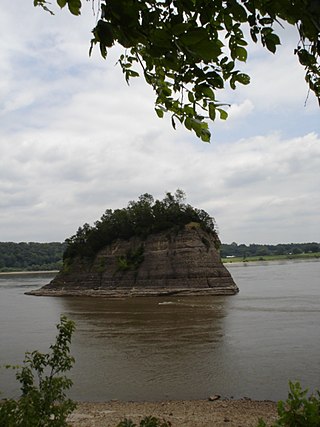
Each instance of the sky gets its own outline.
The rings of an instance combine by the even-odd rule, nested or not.
[[[320,241],[320,178],[320,110],[315,97],[308,93],[303,70],[293,53],[298,37],[293,28],[279,29],[283,43],[276,56],[255,45],[250,45],[248,61],[241,68],[251,76],[251,85],[218,92],[219,100],[230,104],[228,121],[218,121],[210,125],[213,141],[209,144],[202,142],[192,133],[183,128],[172,129],[169,116],[159,120],[154,111],[154,95],[142,79],[135,79],[128,87],[116,62],[121,49],[116,46],[110,50],[106,61],[101,58],[97,48],[90,59],[88,54],[92,29],[97,19],[91,8],[91,3],[85,3],[81,17],[74,17],[65,10],[56,10],[55,17],[34,6],[32,0],[21,2],[14,0],[7,3],[0,16],[0,149],[0,241],[35,241],[40,242],[63,241],[72,235],[85,223],[93,224],[106,210],[125,207],[130,200],[136,200],[141,194],[150,193],[156,198],[163,198],[166,192],[174,192],[178,188],[185,191],[188,204],[205,210],[215,218],[222,243],[280,243]]]

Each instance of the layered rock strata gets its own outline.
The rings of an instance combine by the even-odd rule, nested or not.
[[[82,295],[110,297],[176,295],[232,295],[239,291],[230,274],[222,263],[217,249],[219,242],[218,238],[215,234],[206,232],[197,226],[187,226],[179,232],[168,231],[150,235],[145,239],[135,237],[128,240],[118,240],[101,250],[92,261],[78,258],[73,259],[69,264],[65,262],[64,268],[49,284],[38,290],[29,292],[33,295],[54,295],[69,296]]]

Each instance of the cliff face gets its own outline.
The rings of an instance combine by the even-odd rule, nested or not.
[[[237,293],[238,289],[231,276],[220,260],[220,256],[216,248],[219,242],[215,235],[207,233],[195,225],[190,225],[177,232],[170,231],[153,234],[144,239],[134,237],[127,241],[119,240],[101,250],[92,262],[79,259],[75,259],[68,265],[54,278],[52,282],[38,291],[30,292],[35,295],[85,295],[115,297],[119,296],[158,295],[165,295],[180,294],[185,295],[202,294],[211,294],[220,295]]]

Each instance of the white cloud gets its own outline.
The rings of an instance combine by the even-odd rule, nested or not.
[[[240,104],[233,103],[226,111],[228,112],[228,119],[229,119],[228,123],[233,122],[231,121],[235,119],[237,120],[242,119],[248,116],[253,111],[254,107],[253,102],[248,99],[246,99]]]

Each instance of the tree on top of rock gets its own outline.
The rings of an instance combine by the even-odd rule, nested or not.
[[[134,236],[145,238],[150,234],[172,229],[178,230],[183,228],[187,224],[192,222],[196,223],[207,232],[217,235],[214,219],[208,213],[201,209],[195,208],[190,205],[185,203],[185,195],[182,190],[178,190],[173,194],[167,192],[163,200],[154,200],[153,196],[147,193],[140,196],[137,201],[130,201],[127,207],[113,210],[107,209],[100,219],[92,226],[86,223],[81,227],[79,227],[77,233],[66,240],[67,246],[64,255],[64,260],[78,256],[92,258],[100,249],[118,239],[128,239]]]

